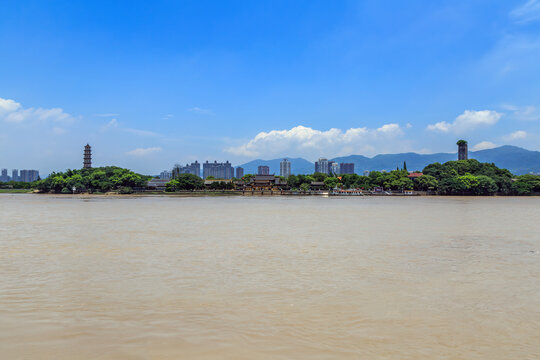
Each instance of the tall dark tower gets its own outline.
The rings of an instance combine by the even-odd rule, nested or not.
[[[92,167],[91,152],[91,147],[88,143],[84,148],[84,155],[83,168],[90,168]]]
[[[468,145],[467,141],[463,140],[459,140],[456,144],[458,145],[458,160],[468,160]]]

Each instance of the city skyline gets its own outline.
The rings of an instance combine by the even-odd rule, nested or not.
[[[453,152],[456,140],[467,137],[471,151],[509,144],[540,151],[540,103],[536,95],[540,90],[540,3],[536,0],[511,0],[486,2],[457,1],[450,3],[393,2],[356,2],[330,3],[322,1],[274,2],[193,4],[153,2],[151,17],[143,4],[131,4],[127,13],[123,3],[30,3],[23,1],[5,3],[0,18],[0,38],[4,45],[0,50],[0,165],[9,168],[37,168],[44,173],[80,166],[79,154],[72,151],[82,143],[94,146],[93,159],[96,164],[120,166],[155,175],[172,164],[210,158],[242,165],[250,159],[303,158],[313,162],[320,157],[330,158],[353,154],[369,156],[406,152],[428,153]]]
[[[201,164],[196,160],[190,164],[185,165],[175,164],[171,171],[163,170],[157,175],[151,174],[161,181],[165,181],[176,178],[182,174],[191,174],[204,179],[211,178],[229,180],[235,178],[242,178],[244,174],[244,167],[249,164],[234,167],[229,161],[218,163],[216,159],[214,162],[204,161],[201,175]],[[313,173],[320,173],[330,176],[353,174],[368,174],[372,171],[387,172],[389,163],[392,168],[399,162],[403,159],[393,159],[383,167],[376,168],[362,161],[368,157],[352,156],[333,159],[321,158],[314,162]],[[537,174],[529,167],[535,163],[539,163],[540,152],[531,152],[521,148],[509,146],[504,146],[494,150],[503,152],[498,154],[505,158],[504,162],[518,168],[520,173]],[[17,169],[12,169],[12,176],[8,176],[8,168],[2,168],[0,174],[0,182],[18,181],[25,182],[33,182],[40,178],[38,170],[21,170],[20,177]],[[279,161],[279,175],[285,179],[294,174],[311,174],[310,170],[306,171],[305,163],[300,166],[300,170],[292,171],[292,164],[286,157]],[[469,153],[468,146],[468,141],[461,139],[456,142],[457,148],[457,160],[464,161],[468,160]],[[268,165],[257,165],[257,172],[248,170],[247,174],[262,176],[275,175],[276,171]],[[90,170],[92,166],[91,145],[87,143],[84,147],[83,158],[83,170]],[[531,163],[523,168],[523,163],[516,163],[517,158],[528,157]],[[417,157],[413,158],[415,169],[420,169],[430,164],[419,165]],[[415,153],[392,154],[391,156],[407,157],[412,155],[423,156]],[[487,163],[496,164],[488,155],[483,161]],[[360,161],[359,171],[355,171],[355,158]],[[407,160],[403,160],[402,170],[407,170]],[[492,149],[477,151],[483,156]],[[534,153],[537,157],[536,161],[531,159],[529,153]],[[441,163],[451,160],[446,158],[434,162]],[[422,174],[420,170],[414,170],[408,173]],[[300,160],[309,163],[305,159],[294,159],[295,161]],[[397,164],[396,169],[400,169],[400,164]],[[432,154],[435,155],[450,155],[449,154]],[[432,163],[435,158],[431,157]]]
[[[241,178],[244,174],[257,174],[261,175],[278,174],[286,177],[291,174],[305,174],[315,172],[321,172],[329,175],[338,174],[363,174],[366,170],[366,165],[372,171],[389,171],[407,162],[406,158],[412,156],[416,169],[420,169],[427,164],[426,160],[421,160],[423,156],[432,161],[444,162],[451,160],[467,160],[469,152],[466,140],[458,140],[457,145],[457,151],[447,153],[427,154],[410,153],[388,154],[381,154],[370,158],[359,155],[353,155],[331,159],[321,158],[312,163],[302,158],[290,158],[297,163],[294,167],[288,158],[263,160],[259,159],[243,164],[233,164],[227,160],[223,162],[205,160],[201,173],[201,164],[196,160],[183,166],[177,163],[172,166],[154,173],[146,173],[163,179],[169,179],[178,174],[189,173],[202,177],[217,175],[229,179],[233,177]],[[509,168],[518,167],[518,173],[537,173],[540,169],[539,160],[540,152],[530,151],[522,148],[510,146],[503,146],[496,148],[471,152],[475,158],[480,155],[479,161],[497,163],[501,161]],[[84,148],[83,167],[92,168],[91,147],[88,143]],[[12,169],[12,177],[7,175],[8,168],[2,168],[0,178],[9,181],[18,177],[18,169]],[[376,167],[366,164],[364,160],[372,160],[377,162],[378,157],[384,164],[388,157],[394,158],[389,164]],[[245,172],[245,165],[250,169],[252,163],[270,163],[278,161],[271,168],[267,165],[257,165],[256,169]],[[204,167],[219,167],[212,173],[204,170]],[[78,166],[66,169],[56,169],[52,172],[64,171],[69,169],[78,170]],[[39,175],[39,170],[20,170],[34,172]],[[358,160],[365,163],[363,165],[354,164]],[[110,166],[97,163],[96,167]],[[42,176],[47,177],[49,172]],[[306,164],[311,164],[307,169]],[[529,169],[524,171],[524,167]]]
[[[0,182],[7,182],[11,181],[20,182],[34,182],[40,178],[39,171],[34,169],[22,169],[20,170],[16,169],[12,169],[10,177],[7,167],[0,170]]]

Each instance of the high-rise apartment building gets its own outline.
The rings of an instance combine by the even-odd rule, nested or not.
[[[244,176],[244,169],[241,167],[237,167],[236,170],[236,178],[240,179],[241,178]]]
[[[329,173],[328,162],[329,161],[325,158],[319,158],[319,160],[315,162],[315,172],[317,172],[327,174]]]
[[[174,168],[173,168],[171,176],[174,177],[179,175],[180,174],[192,174],[197,176],[200,177],[200,163],[197,162],[199,161],[196,161],[190,164],[186,164],[186,166],[182,166],[178,164],[175,164]]]
[[[10,179],[8,175],[8,170],[6,169],[2,169],[1,172],[0,178],[0,182],[6,182],[10,181]]]
[[[189,167],[189,172],[199,177],[201,176],[201,167],[200,163],[197,162],[199,161],[194,161],[196,162],[191,163]]]
[[[188,165],[186,163],[186,172],[197,176],[200,177],[200,163],[197,162],[199,161],[195,161]]]
[[[261,165],[262,166],[258,166],[258,175],[269,175],[270,171],[269,166]]]
[[[340,164],[334,161],[329,161],[329,170],[328,174],[331,175],[338,175],[341,173],[340,170]]]
[[[166,170],[164,170],[164,171],[160,173],[159,178],[163,180],[170,180],[171,178],[171,172],[170,172]]]
[[[290,176],[291,174],[291,162],[287,159],[283,159],[280,163],[280,176],[282,176],[286,178]]]
[[[218,163],[215,160],[214,163],[209,163],[207,160],[203,165],[203,177],[206,178],[209,176],[212,176],[217,179],[231,179],[234,175],[234,169],[231,165],[229,161],[227,161],[224,163]]]
[[[12,169],[12,174],[11,178],[8,174],[8,169],[2,169],[0,174],[0,182],[16,181],[27,182],[33,182],[39,179],[39,170],[20,170],[20,175],[18,169]]]
[[[20,181],[25,182],[33,182],[38,180],[39,176],[39,171],[37,170],[21,170],[20,173]]]
[[[354,163],[340,163],[340,174],[354,174]]]

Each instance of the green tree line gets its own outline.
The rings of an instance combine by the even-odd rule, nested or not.
[[[204,182],[204,180],[197,176],[192,174],[179,174],[166,184],[166,192],[183,191],[190,191],[206,189]],[[236,188],[233,182],[238,179],[233,179],[233,181],[213,181],[209,186],[210,189],[215,190],[232,190]],[[206,179],[211,180],[218,180],[211,176]]]
[[[409,172],[404,169],[398,169],[388,172],[371,171],[367,177],[356,174],[346,174],[338,176],[331,176],[321,173],[316,173],[312,175],[292,175],[287,178],[287,184],[291,189],[308,191],[311,187],[312,182],[323,182],[325,188],[362,189],[368,190],[378,186],[391,191],[410,190],[427,191],[444,195],[492,195],[497,193],[507,195],[526,195],[536,192],[540,192],[540,175],[529,175],[513,176],[509,170],[499,168],[491,163],[481,163],[473,158],[468,160],[450,161],[443,164],[435,163],[426,166],[422,171],[423,175],[413,180],[409,178]]]
[[[338,176],[330,176],[323,173],[315,173],[312,175],[292,175],[287,178],[287,184],[292,189],[306,191],[311,187],[313,182],[322,182],[326,189],[342,188],[347,189],[363,189],[367,190],[376,187],[382,187],[388,190],[409,190],[414,188],[414,182],[406,176],[410,174],[405,170],[401,170],[397,169],[389,172],[372,171],[368,176],[363,176],[356,174],[346,174]]]
[[[287,188],[298,191],[307,191],[314,188],[314,183],[318,183],[317,188],[333,189],[337,188],[370,190],[376,187],[394,191],[411,190],[427,191],[444,195],[491,195],[495,194],[514,195],[525,195],[540,192],[540,175],[528,175],[514,176],[508,170],[499,168],[493,164],[480,162],[474,159],[450,161],[443,164],[437,163],[430,164],[422,170],[423,175],[414,180],[410,179],[408,171],[402,168],[387,172],[371,171],[367,177],[356,174],[347,174],[332,176],[321,173],[316,173],[309,175],[291,175],[286,180]],[[30,183],[16,182],[0,183],[0,187],[11,187],[15,189],[36,189],[42,192],[71,193],[74,187],[76,192],[97,192],[118,191],[122,193],[132,193],[134,188],[144,188],[151,177],[137,174],[127,169],[112,166],[89,169],[71,170],[52,174],[45,179]],[[231,182],[215,181],[205,188],[204,180],[194,174],[179,174],[167,184],[167,191],[201,190],[207,188],[215,190],[229,190],[242,187],[249,184],[254,175],[247,174],[241,179],[235,179]]]
[[[133,192],[133,188],[140,187],[146,187],[146,183],[151,177],[146,176],[135,173],[127,169],[113,166],[75,170],[68,170],[64,172],[54,173],[50,174],[47,178],[36,182],[34,187],[42,192],[65,193],[72,193],[74,187],[76,192],[99,192],[118,191],[122,193],[129,193]]]
[[[4,188],[23,189],[33,189],[37,186],[36,185],[37,182],[31,182],[13,181],[10,181],[6,182],[0,182],[0,188]]]

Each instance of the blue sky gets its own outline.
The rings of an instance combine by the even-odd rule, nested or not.
[[[227,160],[237,164],[257,158],[303,157],[309,160],[352,154],[367,155],[412,151],[425,153],[454,151],[456,139],[469,139],[470,148],[483,149],[507,143],[540,151],[540,0],[468,1],[151,1],[4,1],[0,15],[0,168],[38,168],[42,173],[82,167],[82,148],[88,141],[94,148],[94,165],[117,165],[153,175],[177,162]]]

